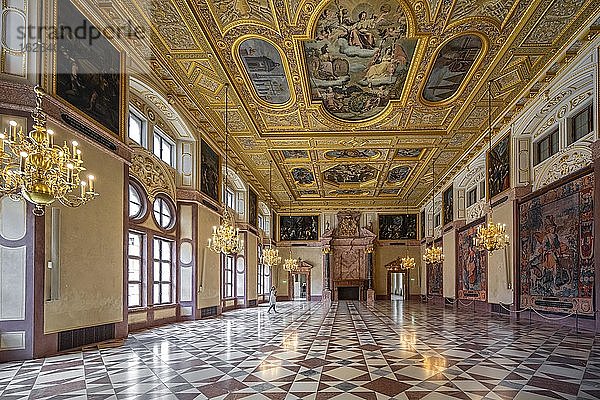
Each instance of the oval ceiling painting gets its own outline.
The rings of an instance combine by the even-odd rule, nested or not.
[[[482,41],[478,36],[472,35],[462,35],[452,40],[443,46],[439,51],[433,65],[422,94],[423,99],[432,103],[447,100],[456,94],[461,86],[466,76],[472,67],[481,51],[482,47]]]
[[[290,99],[290,91],[280,52],[270,43],[264,40],[255,38],[244,40],[240,45],[238,51],[247,74],[253,86],[258,97],[264,101],[273,104],[282,104],[287,103]]]
[[[400,5],[396,1],[374,0],[367,2],[363,0],[337,0],[331,2],[322,12],[316,23],[313,39],[304,43],[308,77],[313,101],[321,101],[325,109],[336,117],[350,121],[361,121],[379,114],[386,106],[390,100],[400,99],[416,46],[417,40],[407,38],[407,19]]]

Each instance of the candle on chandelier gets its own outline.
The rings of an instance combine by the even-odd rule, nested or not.
[[[86,193],[86,189],[87,183],[85,181],[81,181],[80,185],[81,187],[81,197],[84,197]]]
[[[0,153],[3,153],[4,151],[4,141],[6,138],[6,131],[5,129],[4,133],[0,134]]]
[[[94,193],[94,181],[95,179],[94,175],[89,175],[88,178],[88,183],[89,191],[90,193]]]
[[[76,141],[72,141],[72,151],[73,157],[76,157],[77,151],[78,142]]]
[[[21,172],[25,172],[26,166],[26,162],[28,155],[28,153],[24,152],[20,152],[20,163],[19,161],[20,170]]]
[[[74,168],[73,164],[69,163],[65,166],[67,167],[66,174],[66,181],[69,183],[73,183],[74,174],[73,173],[73,168]]]
[[[47,131],[48,145],[49,147],[53,147],[54,145],[54,134],[53,130],[49,129]]]
[[[9,122],[9,141],[13,142],[16,141],[16,135],[17,131],[16,129],[17,125],[16,121],[12,120],[10,121]]]

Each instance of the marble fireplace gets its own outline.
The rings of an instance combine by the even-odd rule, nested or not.
[[[373,243],[377,236],[366,228],[361,228],[359,224],[361,213],[357,211],[342,211],[337,214],[337,227],[324,233],[322,240],[324,256],[324,292],[328,291],[324,298],[328,296],[334,300],[368,300],[370,295],[374,295],[372,277],[373,272],[372,259]]]

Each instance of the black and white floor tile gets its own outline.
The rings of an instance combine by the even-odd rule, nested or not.
[[[232,311],[216,319],[170,325],[132,334],[121,347],[110,344],[46,359],[0,364],[0,398],[4,400],[21,399],[370,399],[426,400],[437,399],[600,399],[600,338],[589,332],[577,333],[571,329],[543,323],[511,323],[505,318],[440,308],[417,303],[379,302],[372,309],[359,302],[339,302],[327,307],[315,302],[278,303],[279,312],[268,314],[266,307]]]

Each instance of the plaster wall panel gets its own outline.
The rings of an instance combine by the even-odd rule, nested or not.
[[[258,242],[257,237],[251,233],[247,234],[246,252],[247,258],[246,256],[247,279],[246,278],[247,286],[247,300],[253,300],[257,299],[257,284],[258,262],[257,248]]]
[[[220,218],[218,214],[205,208],[200,206],[198,210],[198,235],[197,244],[198,264],[197,278],[198,282],[197,305],[198,309],[214,306],[218,306],[220,303],[221,278],[220,255],[209,250],[206,245],[212,233],[212,226],[218,226],[220,222]]]
[[[511,239],[510,245],[503,250],[495,251],[492,255],[488,255],[488,302],[493,303],[498,303],[511,304],[513,300],[514,277],[513,273],[514,269],[512,255],[516,244],[511,241],[514,236],[515,227],[512,222],[514,209],[512,202],[508,201],[496,207],[493,214],[495,223],[506,223],[506,232]]]
[[[456,298],[456,241],[455,230],[453,229],[443,235],[443,252],[445,256],[445,259],[443,263],[443,296],[449,298]]]
[[[97,198],[78,208],[69,208],[56,204],[61,209],[60,232],[60,298],[45,303],[44,333],[48,333],[123,321],[123,256],[124,239],[122,233],[124,229],[123,213],[124,203],[124,170],[122,161],[116,159],[111,155],[84,142],[81,147],[87,171],[97,176],[96,189],[99,194]],[[46,244],[51,243],[52,221],[50,213],[46,213]]]

